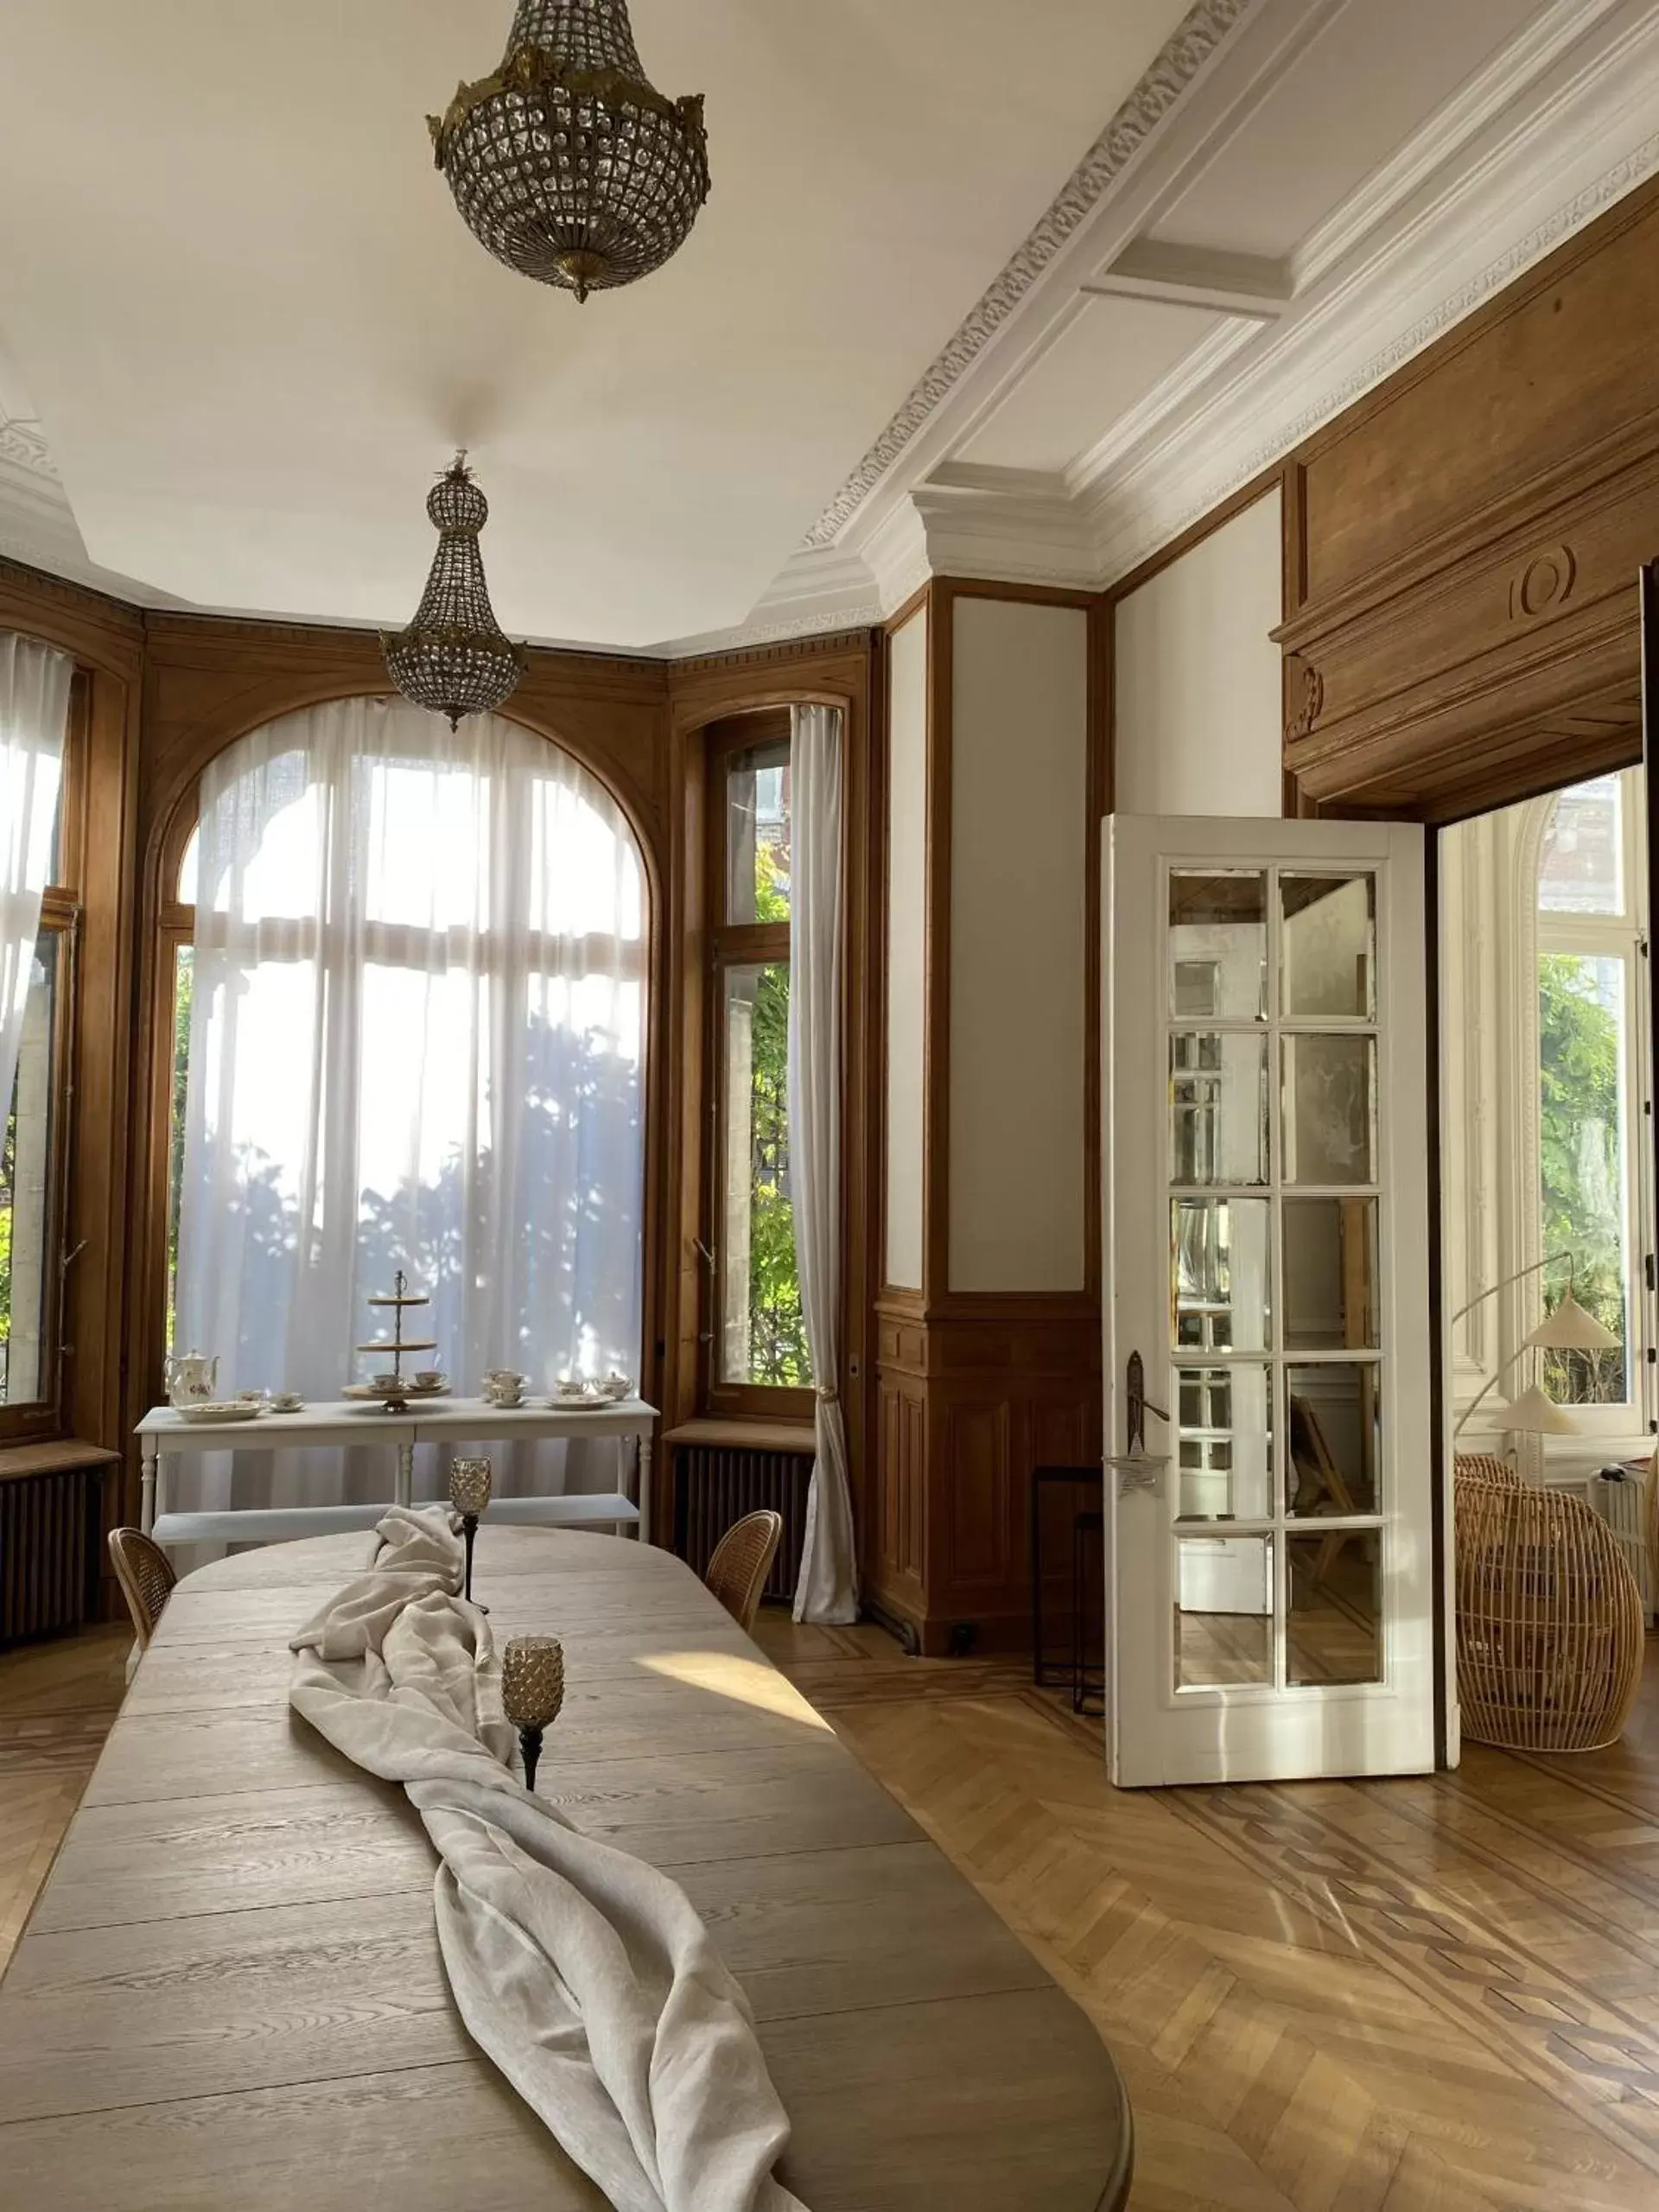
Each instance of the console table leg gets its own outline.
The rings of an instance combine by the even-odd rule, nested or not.
[[[641,1431],[638,1441],[637,1477],[639,1519],[636,1524],[638,1540],[644,1544],[651,1541],[652,1459],[652,1442],[648,1432]]]
[[[156,1516],[156,1485],[158,1453],[156,1439],[147,1434],[142,1440],[141,1452],[142,1473],[141,1509],[141,1529],[148,1535],[153,1530]]]
[[[395,1497],[395,1503],[406,1507],[412,1503],[412,1478],[414,1447],[413,1440],[402,1440],[397,1446],[397,1467]]]

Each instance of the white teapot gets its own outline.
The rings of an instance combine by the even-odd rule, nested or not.
[[[175,1408],[187,1407],[213,1401],[217,1386],[218,1357],[192,1353],[168,1355],[163,1370],[169,1403]]]

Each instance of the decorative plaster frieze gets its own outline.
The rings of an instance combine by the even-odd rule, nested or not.
[[[55,482],[59,475],[38,420],[0,416],[0,461],[34,475]]]
[[[1044,270],[1080,226],[1134,156],[1156,131],[1188,88],[1249,11],[1254,0],[1198,0],[1029,236],[925,374],[865,457],[808,533],[809,547],[830,543],[1007,320]]]
[[[1151,442],[1105,473],[1091,488],[1101,585],[1111,583],[1289,452],[1659,169],[1659,134],[1645,135],[1541,214],[1527,215],[1550,191],[1550,174],[1577,173],[1651,116],[1659,93],[1659,16],[1649,16],[1451,188],[1285,329],[1268,337],[1219,388],[1162,420]],[[1424,291],[1462,264],[1470,272],[1423,308]],[[1507,214],[1524,226],[1499,253],[1490,251]]]

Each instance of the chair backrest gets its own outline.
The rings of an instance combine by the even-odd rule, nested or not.
[[[140,1649],[147,1648],[168,1599],[177,1580],[168,1558],[151,1539],[135,1528],[124,1527],[111,1530],[108,1540],[112,1564],[132,1618]]]
[[[709,1561],[704,1579],[708,1588],[746,1631],[753,1625],[762,1591],[782,1535],[783,1516],[773,1510],[754,1511],[738,1522],[722,1535]]]
[[[1481,1452],[1459,1452],[1454,1455],[1454,1482],[1478,1482],[1511,1491],[1522,1488],[1522,1478],[1517,1469],[1509,1461],[1495,1454]]]

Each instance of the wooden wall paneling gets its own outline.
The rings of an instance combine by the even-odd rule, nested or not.
[[[1308,809],[1449,820],[1637,759],[1640,749],[1636,569],[1656,550],[1659,408],[1650,367],[1659,346],[1659,182],[1629,195],[1305,443],[1289,464],[1299,497],[1287,505],[1304,588],[1278,636],[1287,653],[1287,767]]]
[[[1491,502],[1520,494],[1543,473],[1569,468],[1586,448],[1642,423],[1654,410],[1653,346],[1659,326],[1659,181],[1649,181],[1567,242],[1308,440],[1296,455],[1306,474],[1308,591],[1316,602],[1372,574],[1404,550],[1428,543]]]
[[[909,619],[925,600],[928,610],[925,1032],[923,1286],[913,1293],[884,1286],[877,1306],[880,1414],[875,1454],[877,1502],[866,1570],[868,1594],[880,1613],[913,1631],[924,1653],[936,1656],[953,1649],[1019,1649],[1028,1641],[1027,1502],[1033,1467],[1062,1446],[1066,1464],[1100,1452],[1098,1020],[1098,850],[1092,831],[1087,844],[1089,1016],[1082,1082],[1085,1097],[1086,1287],[1073,1295],[953,1293],[949,1280],[951,836],[956,607],[963,598],[982,597],[1079,607],[1088,611],[1087,805],[1092,821],[1106,811],[1110,797],[1111,638],[1109,607],[1101,594],[948,577],[935,579],[888,626]],[[885,855],[874,879],[885,884]]]
[[[930,592],[927,652],[926,824],[924,866],[927,917],[925,971],[923,1219],[922,1297],[930,1310],[949,1293],[951,858],[951,771],[954,721],[955,583],[938,578]]]
[[[802,702],[839,706],[844,715],[843,806],[847,947],[843,1006],[843,1216],[847,1225],[841,1389],[855,1510],[868,1542],[872,1449],[879,1447],[874,1301],[880,1265],[866,1230],[877,1198],[877,1166],[866,1097],[880,1071],[872,1075],[871,857],[862,809],[870,804],[874,639],[863,631],[699,658],[666,670],[671,751],[690,798],[677,817],[674,870],[684,890],[677,905],[683,942],[676,947],[677,980],[665,993],[671,1099],[668,1124],[677,1132],[665,1215],[671,1226],[664,1262],[670,1288],[664,1332],[669,1354],[664,1399],[681,1420],[696,1410],[702,1284],[700,1166],[703,1149],[703,1061],[709,1030],[703,930],[707,734],[715,723]]]
[[[0,626],[31,635],[74,656],[80,751],[65,791],[66,853],[82,912],[75,950],[76,1005],[65,1227],[68,1249],[81,1247],[64,1281],[62,1306],[66,1352],[60,1400],[64,1427],[89,1442],[113,1451],[123,1446],[122,1306],[128,1239],[128,1134],[135,945],[132,928],[137,845],[137,771],[143,637],[137,613],[99,594],[0,560]],[[113,1516],[122,1510],[121,1484],[115,1480],[106,1491],[106,1508]]]
[[[1446,821],[1639,756],[1639,657],[1634,575],[1659,538],[1659,408],[1641,432],[1601,442],[1570,466],[1544,473],[1522,492],[1484,503],[1431,544],[1414,550],[1339,595],[1313,602],[1281,630],[1288,670],[1286,766],[1313,802]]]

